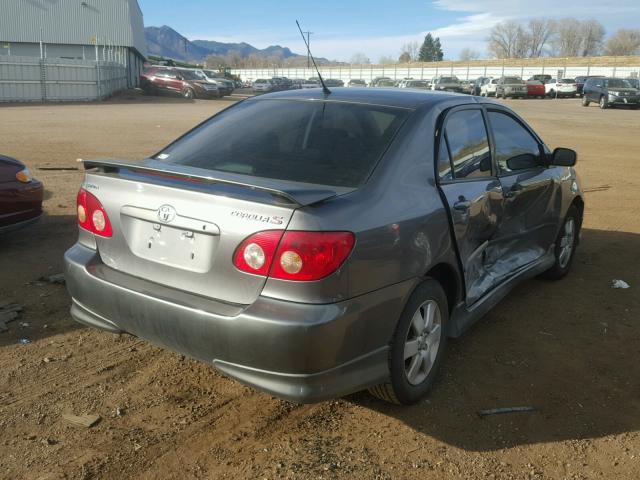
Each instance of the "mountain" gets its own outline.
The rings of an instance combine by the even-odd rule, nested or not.
[[[228,43],[206,40],[197,40],[191,41],[167,25],[160,27],[145,27],[145,34],[148,54],[157,56],[166,57],[182,61],[201,61],[210,55],[219,56],[224,56],[233,52],[238,54],[243,58],[255,55],[262,58],[273,57],[279,57],[283,59],[298,58],[306,58],[306,55],[299,55],[294,53],[288,48],[277,45],[268,47],[264,49],[259,49],[245,42],[237,43]],[[316,61],[323,64],[329,61],[319,57]]]

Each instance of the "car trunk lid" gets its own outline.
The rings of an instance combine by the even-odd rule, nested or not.
[[[233,252],[245,238],[261,230],[285,230],[295,209],[345,192],[307,185],[211,171],[153,161],[129,162],[112,161],[85,161],[87,171],[83,187],[99,200],[107,213],[113,228],[112,238],[96,236],[97,249],[104,264],[118,271],[174,288],[230,303],[245,305],[253,302],[260,293],[267,278],[239,271],[233,264]]]

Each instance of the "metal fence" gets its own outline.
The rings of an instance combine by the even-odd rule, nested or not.
[[[15,56],[0,56],[0,102],[47,102],[70,101],[86,101],[102,99],[119,90],[127,88],[127,71],[125,66],[118,63],[56,58],[46,58]]]
[[[640,72],[640,64],[633,66],[601,65],[566,65],[559,61],[532,65],[497,64],[493,62],[483,65],[479,61],[465,65],[458,62],[450,64],[421,66],[393,65],[386,66],[378,65],[350,65],[335,67],[321,67],[320,71],[324,78],[338,79],[346,82],[352,79],[361,79],[369,82],[376,77],[389,77],[395,80],[400,80],[404,78],[411,78],[419,80],[429,80],[440,75],[455,75],[461,80],[468,80],[480,77],[514,75],[525,79],[535,74],[549,74],[555,77],[560,73],[563,78],[574,78],[581,75],[601,75],[625,78],[630,76],[637,77]],[[293,79],[303,79],[317,76],[315,70],[307,68],[300,68],[275,67],[271,68],[259,68],[231,69],[231,73],[238,75],[244,80],[252,80],[281,76]]]

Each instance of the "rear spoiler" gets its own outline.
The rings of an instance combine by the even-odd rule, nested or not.
[[[354,191],[354,188],[340,187],[329,187],[321,185],[257,177],[191,167],[149,159],[141,161],[108,160],[87,160],[83,162],[86,170],[100,171],[107,174],[119,172],[125,170],[146,174],[157,175],[199,183],[229,185],[270,194],[275,197],[286,200],[287,203],[300,207],[309,205]]]

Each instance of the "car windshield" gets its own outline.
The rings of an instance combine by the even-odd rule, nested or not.
[[[522,80],[518,77],[505,77],[504,79],[504,83],[509,84],[521,84],[522,82]]]
[[[575,81],[574,79],[568,79],[564,78],[566,79],[561,79],[560,83],[567,83],[571,84],[576,82]]]
[[[441,77],[440,81],[438,82],[443,83],[459,83],[459,80],[455,77]]]
[[[407,86],[414,87],[424,87],[428,86],[428,82],[424,81],[409,81],[411,82],[407,82]]]
[[[347,103],[286,100],[253,100],[240,103],[213,117],[166,148],[156,158],[166,162],[213,170],[260,177],[335,186],[356,187],[366,180],[411,110],[389,107]]]
[[[631,85],[625,80],[623,79],[611,78],[606,80],[606,86],[610,88],[631,88]]]
[[[268,83],[268,81],[263,79],[259,79],[254,82],[255,84],[259,84]]]
[[[350,80],[350,83],[354,84],[358,84],[362,85],[366,83],[362,80]]]

